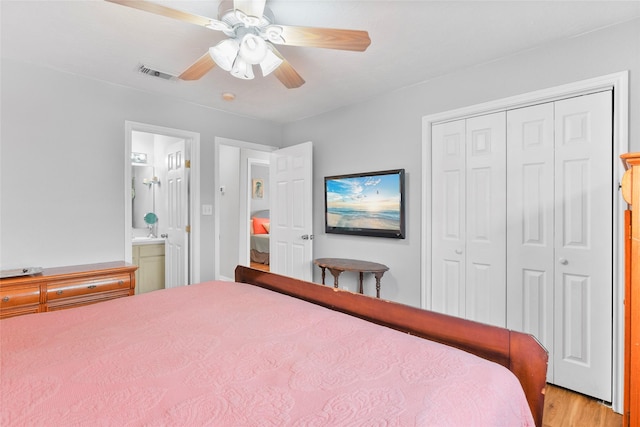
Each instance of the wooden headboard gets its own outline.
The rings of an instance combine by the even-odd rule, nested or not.
[[[238,266],[235,271],[236,282],[251,284],[300,299],[417,336],[461,349],[505,366],[518,378],[523,388],[537,426],[542,426],[548,356],[547,352],[533,336],[526,334],[450,316],[317,284],[257,270],[242,266]]]

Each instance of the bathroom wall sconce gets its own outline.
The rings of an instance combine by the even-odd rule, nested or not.
[[[154,176],[152,179],[144,178],[143,180],[143,184],[148,186],[149,188],[153,185],[155,184],[160,185],[160,181],[159,181],[158,177]]]

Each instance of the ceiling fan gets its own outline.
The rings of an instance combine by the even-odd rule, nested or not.
[[[219,19],[214,19],[171,8],[145,0],[105,0],[107,1],[201,26],[223,32],[228,38],[211,47],[206,53],[179,75],[181,80],[198,80],[217,65],[235,77],[243,79],[254,79],[253,65],[259,65],[264,76],[273,72],[283,85],[290,89],[299,87],[306,82],[273,45],[281,45],[324,48],[355,51],[365,51],[371,42],[367,31],[279,25],[273,23],[273,13],[265,6],[266,0],[234,0],[221,3],[219,11]]]

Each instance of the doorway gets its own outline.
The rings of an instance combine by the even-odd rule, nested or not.
[[[133,258],[132,249],[132,242],[134,235],[133,213],[132,168],[132,148],[134,144],[134,139],[141,136],[148,139],[153,148],[157,143],[159,156],[174,155],[169,149],[169,145],[177,142],[184,145],[184,158],[180,162],[188,171],[188,178],[184,184],[184,195],[178,204],[177,208],[184,213],[185,223],[181,230],[184,235],[184,251],[171,251],[167,254],[170,259],[165,260],[166,264],[169,268],[166,278],[173,278],[169,286],[184,285],[200,282],[200,250],[200,220],[198,207],[200,203],[200,178],[199,169],[200,135],[194,132],[129,121],[125,121],[124,184],[125,212],[124,225],[125,261],[131,263]],[[164,228],[164,224],[169,224],[161,217],[169,218],[170,214],[167,207],[161,206],[167,204],[156,199],[155,210],[164,209],[165,214],[159,216],[158,225],[153,234],[159,236],[169,234],[168,228]],[[158,186],[162,186],[162,182],[166,180],[165,187],[174,178],[159,170],[155,175]],[[185,265],[182,269],[175,268],[176,265]],[[172,260],[178,253],[180,259]],[[170,234],[176,235],[175,229]],[[176,271],[180,272],[178,277]],[[165,175],[167,180],[163,179]]]
[[[259,162],[269,164],[270,153],[279,148],[275,147],[220,137],[216,137],[215,142],[216,171],[215,176],[215,233],[214,237],[215,249],[214,269],[215,279],[232,281],[234,277],[234,270],[237,265],[250,266],[250,226],[252,198],[251,189],[251,164]]]
[[[215,175],[215,231],[214,235],[215,251],[214,265],[215,279],[233,281],[235,268],[238,264],[249,266],[250,202],[252,184],[249,180],[250,159],[269,161],[269,182],[264,182],[270,189],[269,270],[275,273],[312,281],[312,226],[313,222],[312,197],[312,143],[308,142],[280,149],[279,148],[223,138],[215,138],[215,155],[218,160]]]

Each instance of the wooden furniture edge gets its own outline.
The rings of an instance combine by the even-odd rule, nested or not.
[[[105,274],[106,275],[116,272],[134,272],[138,267],[132,264],[122,261],[108,262],[76,265],[60,267],[44,268],[42,273],[26,276],[22,276],[11,278],[0,279],[0,283],[12,281],[17,283],[24,284],[35,282],[40,282],[53,279],[57,281],[61,280],[65,280]]]
[[[624,302],[625,308],[624,321],[625,325],[624,348],[623,423],[623,427],[640,427],[640,381],[637,374],[640,370],[640,299],[638,295],[640,291],[640,214],[638,214],[638,205],[640,205],[640,152],[630,152],[620,155],[625,171],[621,184],[621,189],[623,197],[628,206],[625,216],[624,238],[625,242],[625,293]]]
[[[511,370],[521,383],[535,422],[538,427],[542,425],[548,356],[547,352],[533,336],[471,321],[347,291],[237,265],[235,272],[235,282],[250,284],[301,299],[375,323],[464,350],[483,358],[500,364]]]
[[[121,297],[135,295],[135,272],[138,266],[122,261],[106,262],[50,268],[43,269],[41,273],[23,276],[0,278],[0,290],[8,301],[9,296],[18,302],[5,307],[4,300],[0,312],[0,318],[11,317],[24,314],[39,313],[75,307]],[[50,288],[57,288],[61,293],[60,285],[68,289],[82,287],[86,285],[90,289],[97,289],[97,291],[86,291],[80,294],[76,292],[68,297],[50,299]],[[112,288],[100,290],[101,283],[112,281],[127,276],[128,286],[116,289]],[[36,296],[38,301],[23,302],[27,294]],[[123,279],[117,281],[124,285]],[[27,290],[21,293],[16,291]],[[87,282],[82,284],[82,280]]]

